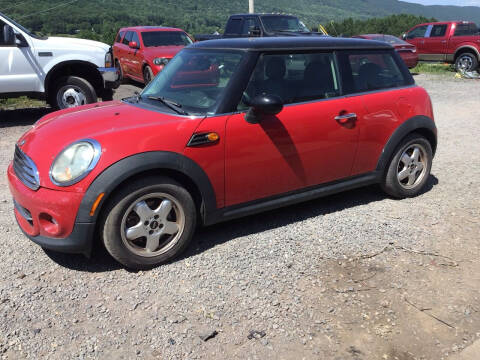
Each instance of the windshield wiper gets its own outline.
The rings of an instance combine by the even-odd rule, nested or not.
[[[172,110],[176,112],[181,115],[189,115],[188,112],[187,112],[182,109],[181,110],[182,105],[170,100],[163,97],[151,96],[147,96],[147,98],[151,100],[155,100],[160,102]]]

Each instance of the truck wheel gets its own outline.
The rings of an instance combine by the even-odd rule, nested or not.
[[[431,146],[428,140],[422,136],[417,134],[411,134],[402,141],[397,148],[386,170],[381,186],[386,193],[396,198],[400,198],[413,197],[419,194],[427,181],[431,170],[433,156]]]
[[[108,252],[119,262],[129,268],[136,269],[152,268],[168,261],[179,255],[189,244],[193,236],[196,225],[196,210],[194,202],[189,192],[174,180],[166,177],[147,177],[138,180],[126,186],[116,193],[105,209],[100,223],[103,228],[103,242]]]
[[[94,88],[88,81],[82,78],[74,76],[60,78],[56,83],[54,89],[54,96],[52,96],[53,104],[50,104],[58,109],[64,109],[97,102],[97,96]]]
[[[471,53],[461,53],[456,60],[455,65],[456,71],[474,71],[478,66],[478,61],[477,56]]]

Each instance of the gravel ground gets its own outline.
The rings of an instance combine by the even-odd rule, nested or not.
[[[428,90],[433,100],[439,134],[439,146],[426,192],[416,198],[398,201],[385,196],[374,186],[202,229],[195,237],[195,244],[179,261],[145,272],[130,272],[120,267],[99,245],[92,258],[45,252],[22,235],[15,222],[5,174],[0,178],[0,355],[8,359],[45,357],[55,359],[82,358],[211,359],[442,359],[459,352],[480,338],[480,323],[479,206],[480,164],[478,160],[480,131],[480,81],[454,79],[443,76],[419,75],[415,80]],[[4,174],[13,154],[14,143],[27,128],[48,110],[44,109],[0,111],[0,173]],[[134,90],[134,86],[123,86],[116,95],[121,98]]]

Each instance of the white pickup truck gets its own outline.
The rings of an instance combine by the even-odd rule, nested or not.
[[[53,108],[62,109],[81,105],[96,102],[99,97],[105,100],[111,100],[114,88],[118,87],[118,70],[112,66],[111,49],[109,45],[95,41],[73,38],[49,37],[39,37],[6,16],[0,13],[0,98],[18,97],[23,95],[46,100]]]

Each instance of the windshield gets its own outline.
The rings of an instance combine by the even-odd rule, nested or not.
[[[406,42],[394,36],[390,35],[375,35],[371,36],[371,39],[374,40],[385,42],[392,45],[409,45]]]
[[[238,69],[245,52],[241,51],[185,49],[178,53],[143,91],[138,99],[160,106],[166,106],[162,101],[155,101],[159,98],[175,106],[190,115],[199,115],[214,114],[231,79]]]
[[[143,32],[141,33],[143,41],[145,47],[170,46],[185,46],[191,44],[192,40],[183,32],[179,31],[152,31],[150,32]]]
[[[4,14],[0,13],[0,17],[2,17],[24,32],[28,35],[34,38],[39,39],[45,39],[48,37],[38,35],[33,32],[32,32],[16,22],[5,15]]]
[[[311,32],[298,18],[290,16],[262,16],[261,19],[267,32],[276,32],[280,31],[295,32]]]

